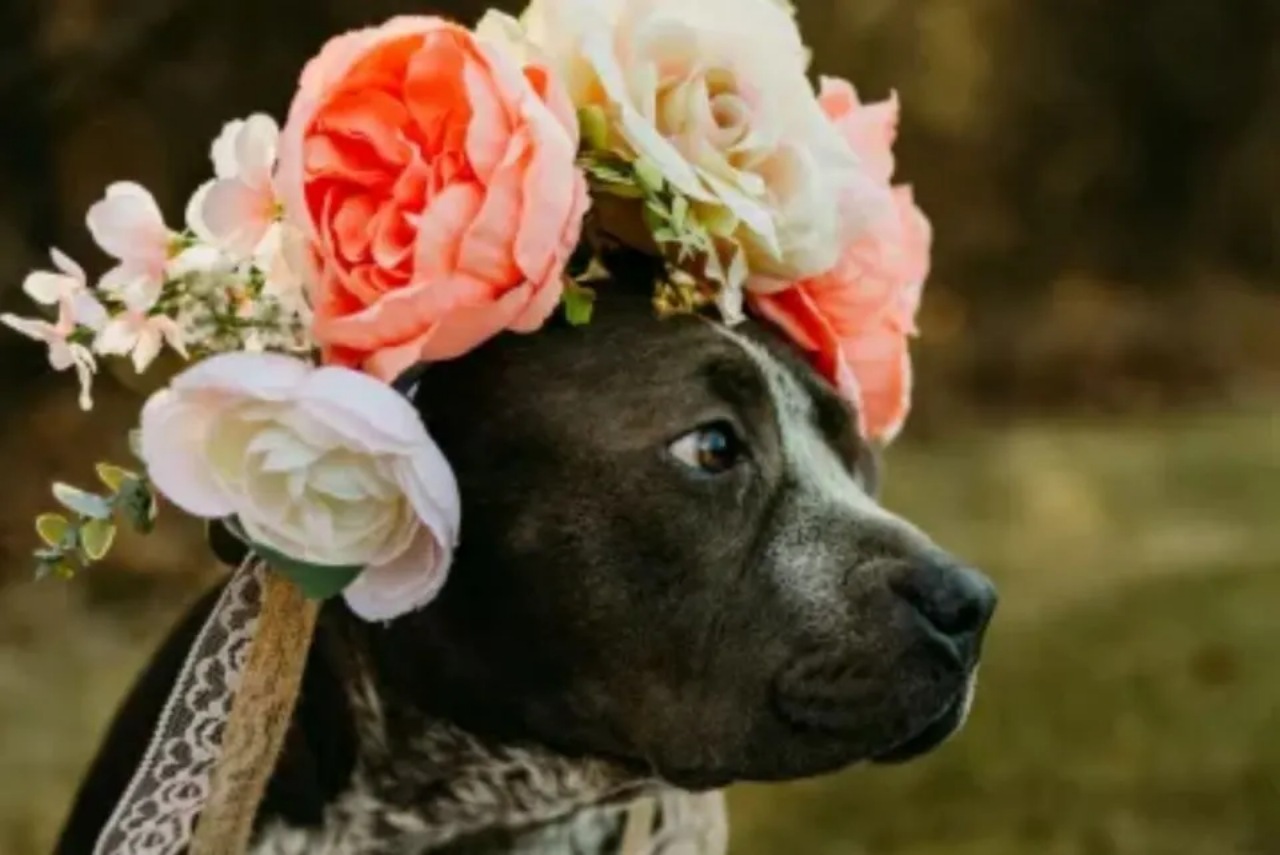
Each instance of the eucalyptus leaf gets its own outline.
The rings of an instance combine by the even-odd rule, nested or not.
[[[114,542],[117,531],[115,524],[109,521],[99,520],[91,520],[80,529],[80,539],[85,555],[92,561],[100,561],[106,556]]]
[[[153,530],[158,508],[155,497],[148,483],[140,478],[129,478],[122,485],[117,494],[117,505],[121,513],[130,526],[140,533],[147,534]]]
[[[100,481],[114,493],[118,493],[125,482],[130,479],[137,479],[136,475],[120,467],[106,463],[98,463],[95,468]]]
[[[40,539],[49,547],[58,547],[64,544],[67,535],[71,529],[71,523],[61,514],[47,513],[38,517],[35,526]]]
[[[111,505],[107,500],[100,496],[83,491],[79,489],[63,483],[54,483],[52,490],[55,499],[66,508],[82,516],[92,519],[102,520],[109,519],[111,515]]]

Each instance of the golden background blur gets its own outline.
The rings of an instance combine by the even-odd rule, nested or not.
[[[830,779],[733,793],[737,855],[1275,855],[1280,852],[1280,208],[1280,0],[800,0],[800,16],[820,73],[848,76],[870,100],[896,89],[904,103],[898,175],[913,184],[937,231],[936,263],[920,326],[916,414],[888,459],[888,502],[999,579],[1005,594],[970,727],[938,754],[902,769],[858,769]],[[260,109],[282,116],[299,67],[334,32],[428,6],[394,0],[0,0],[0,311],[27,310],[18,285],[55,244],[99,273],[104,266],[83,228],[83,213],[110,180],[135,179],[155,191],[171,221],[208,170],[207,147],[224,120]],[[77,779],[127,684],[173,619],[215,576],[193,526],[171,514],[149,540],[126,539],[113,562],[69,584],[30,581],[31,518],[47,505],[50,478],[88,482],[95,459],[124,459],[123,438],[139,398],[104,380],[93,419],[80,416],[67,378],[52,378],[39,349],[0,334],[0,458],[6,490],[0,508],[0,853],[30,855],[47,851]],[[435,8],[471,21],[483,3],[443,0]]]

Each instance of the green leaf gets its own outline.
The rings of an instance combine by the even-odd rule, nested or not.
[[[123,484],[130,479],[137,480],[137,475],[122,468],[108,463],[98,463],[95,468],[100,481],[114,493],[119,493]]]
[[[325,600],[337,595],[354,581],[364,568],[355,566],[335,566],[314,564],[290,557],[272,548],[253,541],[244,530],[238,519],[230,518],[223,521],[227,530],[246,544],[250,549],[275,570],[297,584],[306,597],[316,600]]]
[[[583,167],[593,182],[595,191],[620,198],[639,199],[646,197],[646,192],[637,182],[636,178],[629,165],[624,162],[606,162],[593,158],[583,160]]]
[[[86,556],[92,561],[100,561],[106,556],[114,542],[117,531],[115,524],[109,521],[99,520],[92,520],[84,525],[80,531],[80,540]]]
[[[254,543],[251,548],[274,569],[298,585],[306,597],[316,600],[325,600],[337,595],[352,583],[362,571],[363,567],[317,565],[291,558],[267,547]]]
[[[690,211],[690,207],[688,199],[682,195],[678,194],[674,196],[672,207],[671,219],[673,227],[677,230],[684,230]]]
[[[640,184],[650,195],[658,195],[662,193],[665,187],[665,180],[661,172],[656,165],[644,158],[639,158],[633,165],[634,173]]]
[[[83,491],[63,483],[54,483],[52,490],[55,499],[66,508],[84,517],[101,520],[109,519],[111,515],[111,506],[109,502],[100,496]]]
[[[75,568],[69,563],[60,559],[55,560],[37,562],[36,577],[37,581],[53,576],[63,579],[69,579],[75,576]]]
[[[153,530],[158,511],[156,499],[148,482],[140,478],[127,478],[117,493],[117,507],[130,526],[140,533],[148,534]]]
[[[70,523],[65,517],[59,514],[49,513],[38,517],[35,524],[37,532],[41,540],[49,547],[58,547],[64,544],[67,535],[71,528]]]
[[[606,183],[596,187],[597,192],[620,199],[633,200],[638,200],[646,198],[645,191],[641,188],[633,183]]]
[[[571,326],[584,326],[590,323],[597,294],[594,289],[582,286],[571,280],[567,284],[562,298],[566,319]]]
[[[644,223],[651,233],[655,233],[662,229],[667,228],[669,224],[669,214],[663,207],[652,200],[648,200],[641,211]]]
[[[589,150],[608,150],[609,132],[607,119],[604,109],[599,106],[589,106],[578,110],[578,117],[583,145]]]
[[[635,179],[629,162],[618,158],[597,154],[590,154],[579,158],[579,163],[588,174],[600,181],[614,183],[624,183],[635,184]]]

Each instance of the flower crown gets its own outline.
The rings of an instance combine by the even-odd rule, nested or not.
[[[866,436],[886,442],[898,431],[909,405],[910,365],[907,346],[929,264],[931,229],[906,188],[892,185],[898,103],[862,104],[848,82],[825,79],[816,94],[807,76],[808,55],[790,9],[776,0],[534,0],[519,20],[491,11],[473,31],[436,17],[404,17],[332,39],[305,68],[283,128],[265,114],[229,123],[211,148],[215,177],[192,196],[182,232],[169,229],[149,192],[134,183],[115,183],[87,214],[88,229],[116,265],[93,286],[77,263],[54,250],[54,272],[32,272],[23,289],[56,319],[0,318],[18,332],[47,343],[53,367],[77,371],[85,410],[100,357],[128,357],[141,374],[166,350],[192,363],[145,403],[134,445],[146,474],[102,464],[103,493],[54,485],[65,511],[38,519],[40,571],[68,575],[104,557],[121,519],[146,531],[155,520],[157,492],[196,517],[224,521],[258,555],[317,600],[342,593],[355,613],[369,620],[391,619],[432,600],[445,579],[460,527],[460,502],[452,471],[410,403],[389,384],[414,364],[458,358],[503,332],[535,333],[559,310],[571,324],[588,324],[611,246],[649,252],[664,268],[652,296],[659,313],[716,311],[727,325],[752,314],[791,339],[856,410]]]

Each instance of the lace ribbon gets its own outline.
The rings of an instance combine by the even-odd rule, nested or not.
[[[224,590],[196,638],[170,694],[140,766],[97,841],[93,855],[178,855],[190,842],[195,821],[208,798],[212,773],[218,759],[225,726],[258,622],[263,590],[263,564],[252,557],[241,565]]]

